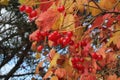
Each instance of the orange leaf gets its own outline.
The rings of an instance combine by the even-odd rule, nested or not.
[[[48,71],[43,78],[43,80],[45,80],[53,74],[53,72],[52,71]]]
[[[44,61],[41,61],[37,66],[35,70],[35,74],[39,74],[40,67],[41,69],[43,66]]]
[[[111,75],[110,74],[107,78],[107,80],[117,80],[117,75],[115,74]]]
[[[66,70],[63,68],[59,68],[55,71],[55,75],[59,77],[60,78],[62,78],[66,76]]]
[[[52,9],[48,10],[40,14],[38,18],[37,18],[35,22],[37,25],[37,27],[43,31],[47,31],[51,30],[51,29],[55,22],[59,19],[60,15],[60,14],[57,10],[53,10]]]
[[[47,10],[53,3],[53,0],[48,1],[50,0],[40,0],[40,10],[43,12]]]
[[[57,76],[53,76],[50,80],[59,80]]]

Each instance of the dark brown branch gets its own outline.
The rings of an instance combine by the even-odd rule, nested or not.
[[[26,56],[28,51],[30,48],[30,44],[28,44],[26,48],[21,55],[20,58],[17,63],[7,75],[4,80],[8,80],[12,75],[13,77],[13,75],[16,71],[17,70],[18,70],[20,66],[23,62],[25,57]]]
[[[35,73],[32,72],[31,73],[27,73],[21,74],[13,75],[10,77],[19,77],[27,75],[33,75]],[[0,78],[4,78],[8,76],[6,75],[0,75]]]

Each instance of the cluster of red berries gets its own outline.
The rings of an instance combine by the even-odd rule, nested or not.
[[[91,54],[91,57],[94,59],[98,60],[102,60],[103,59],[102,55],[98,54],[95,52]]]
[[[40,32],[41,31],[37,32],[36,37],[36,41],[39,42],[40,42],[45,39],[45,36],[46,38],[49,34],[48,31],[42,31]],[[40,52],[42,51],[43,47],[43,45],[39,45],[37,48],[37,51]]]
[[[49,34],[48,39],[49,40],[53,41],[54,43],[54,45],[62,45],[60,46],[64,47],[71,44],[72,42],[73,44],[73,40],[71,39],[73,35],[73,32],[71,31],[60,33],[57,31],[52,32],[54,33]]]
[[[20,8],[18,9],[22,12],[23,12],[27,13],[30,19],[35,18],[37,15],[37,11],[35,10],[33,10],[33,8],[29,6],[22,5],[18,7]]]
[[[81,64],[84,62],[84,58],[77,57],[73,57],[71,60],[73,67],[74,68],[82,72],[84,72],[84,66]]]

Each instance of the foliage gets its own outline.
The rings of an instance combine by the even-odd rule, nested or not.
[[[48,61],[51,65],[48,65],[48,71],[44,77],[42,78],[45,80],[48,78],[51,78],[51,80],[74,80],[79,80],[77,79],[84,80],[102,80],[100,79],[107,80],[114,80],[112,79],[119,80],[120,76],[118,70],[120,67],[119,63],[120,41],[120,36],[119,38],[120,30],[120,0],[66,0],[20,0],[21,5],[20,7],[20,11],[26,13],[28,16],[30,21],[35,21],[37,28],[38,29],[29,36],[29,40],[33,42],[32,49],[38,53],[46,56],[44,62]],[[31,17],[31,15],[33,11],[37,11],[37,15]],[[44,49],[39,49],[38,47],[40,46],[44,46]],[[46,53],[45,50],[48,48],[50,51]],[[37,73],[39,73],[38,65],[37,68]],[[21,7],[25,7],[26,8],[21,8]],[[108,5],[105,4],[107,3]]]

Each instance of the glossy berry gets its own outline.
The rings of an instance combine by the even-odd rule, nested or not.
[[[84,62],[84,58],[80,58],[79,62],[80,60],[80,62]]]
[[[92,72],[93,68],[92,70],[92,67],[89,67],[88,70],[90,72]]]
[[[29,14],[31,18],[32,18],[37,16],[37,11],[35,10],[33,11]]]
[[[98,55],[97,60],[102,60],[103,59],[102,55]]]
[[[73,35],[73,33],[74,32],[71,31],[67,32],[67,36],[70,37],[74,36]]]
[[[26,6],[25,5],[21,5],[20,7],[19,5],[19,9],[21,12],[25,11]]]
[[[49,35],[48,31],[41,31],[41,35],[44,37],[48,36]]]
[[[42,51],[43,47],[42,45],[41,45],[37,47],[37,51],[39,52]]]
[[[32,7],[26,6],[25,11],[27,13],[31,13],[32,11]]]
[[[63,6],[61,6],[56,9],[60,12],[63,12],[65,9],[65,7]]]
[[[93,59],[98,59],[98,57],[97,53],[93,52],[95,53],[91,53],[93,54],[91,55]]]
[[[87,42],[84,40],[80,42],[80,46],[84,47],[85,46],[87,45]]]
[[[70,45],[74,45],[74,41],[72,39],[69,43]]]

